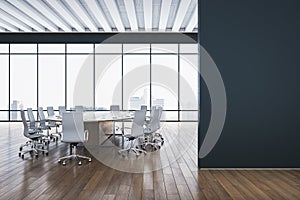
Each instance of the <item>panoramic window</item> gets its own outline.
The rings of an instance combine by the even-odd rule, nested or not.
[[[88,110],[108,110],[111,104],[118,104],[124,110],[138,110],[142,105],[146,105],[149,111],[154,105],[163,107],[162,120],[173,121],[196,121],[198,116],[197,95],[198,89],[197,44],[0,44],[0,67],[1,71],[0,78],[0,91],[2,95],[0,102],[0,120],[5,121],[20,120],[19,110],[31,107],[35,111],[40,107],[53,106],[56,111],[59,106],[66,106],[69,110],[78,105],[82,105]]]

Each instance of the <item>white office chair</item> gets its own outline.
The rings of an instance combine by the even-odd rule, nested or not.
[[[66,165],[66,161],[71,159],[75,159],[78,161],[78,165],[81,165],[82,163],[80,159],[86,159],[90,162],[92,161],[90,157],[89,157],[78,155],[76,153],[77,144],[88,140],[88,131],[84,129],[83,117],[83,113],[81,112],[68,112],[70,113],[65,112],[62,116],[62,137],[61,141],[66,143],[70,143],[71,152],[74,152],[71,155],[60,158],[58,162],[64,164],[62,165]]]
[[[44,114],[43,109],[42,107],[38,107],[38,114],[40,121],[40,128],[44,130],[47,130],[47,135],[57,143],[58,141],[59,136],[60,138],[60,133],[58,133],[58,128],[57,130],[58,125],[57,124],[47,123],[47,121]],[[49,133],[49,129],[50,131],[52,127],[53,128],[54,127],[56,128],[56,132],[54,133],[49,134],[51,133]]]
[[[62,125],[61,124],[60,122],[49,121],[48,124],[51,125],[55,126],[56,128],[56,133],[60,134],[58,131],[58,127]],[[55,114],[54,110],[52,106],[48,106],[47,108],[47,112],[48,116],[55,116]]]
[[[27,108],[27,113],[29,120],[29,128],[32,129],[38,129],[38,125],[36,121],[33,113],[32,108]]]
[[[120,106],[118,105],[110,105],[110,110],[113,111],[120,111]]]
[[[144,131],[145,135],[144,141],[142,146],[143,146],[144,149],[148,148],[148,146],[150,146],[156,150],[160,148],[160,144],[156,141],[158,140],[154,140],[154,133],[159,129],[160,113],[160,109],[155,109],[151,111],[151,115],[149,123],[146,124],[146,127]]]
[[[83,112],[84,110],[83,106],[75,106],[75,111],[78,112]]]
[[[154,134],[154,138],[155,142],[160,142],[160,145],[163,145],[164,143],[164,139],[162,135],[163,134],[160,134],[157,130]],[[159,113],[158,120],[159,118],[158,123],[158,130],[161,129],[161,122],[160,124],[162,113],[162,107],[158,106],[159,107],[155,108],[159,110]]]
[[[113,116],[117,114],[120,110],[120,106],[118,105],[110,105],[110,111],[111,111]],[[113,129],[115,132],[120,130],[120,127],[115,125],[116,122],[113,122]]]
[[[43,136],[44,141],[47,141],[49,145],[50,142],[50,139],[48,131],[49,131],[49,128],[47,127],[42,127],[38,126],[38,124],[35,119],[32,108],[27,108],[27,113],[29,120],[29,128],[32,130],[36,130],[40,132],[44,137]],[[47,131],[47,135],[45,135],[43,134],[43,130],[46,130]]]
[[[48,150],[44,149],[45,144],[43,140],[44,135],[38,133],[42,132],[41,130],[35,129],[30,129],[28,126],[25,115],[24,110],[21,110],[21,117],[23,124],[23,129],[24,127],[23,134],[24,136],[30,140],[25,143],[25,144],[20,146],[19,151],[20,149],[19,155],[23,160],[26,153],[35,153],[35,156],[38,157],[38,154],[39,152],[46,153],[47,156],[48,154]],[[24,150],[22,149],[26,146],[30,146],[30,148],[26,150]]]
[[[145,111],[137,110],[139,111],[135,111],[135,115],[132,123],[131,132],[130,134],[125,134],[124,132],[124,137],[128,139],[130,141],[130,145],[128,148],[119,150],[119,153],[121,154],[124,152],[128,152],[126,153],[132,152],[136,154],[136,156],[140,155],[140,152],[146,154],[147,152],[142,149],[136,147],[137,139],[138,138],[144,136],[144,128],[143,126],[145,121],[146,111]]]
[[[66,112],[66,107],[64,106],[60,106],[58,107],[59,111],[59,115],[62,116],[62,113],[65,112]]]
[[[144,110],[147,111],[147,106],[145,105],[141,105],[141,106],[140,110]]]
[[[47,108],[47,112],[48,116],[54,116],[55,114],[53,107],[54,106],[48,106]]]

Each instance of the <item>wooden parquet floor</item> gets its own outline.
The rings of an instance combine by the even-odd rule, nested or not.
[[[26,141],[22,133],[22,127],[20,123],[0,123],[0,199],[6,200],[11,199],[127,199],[181,199],[185,200],[190,199],[260,199],[264,200],[271,199],[300,199],[300,171],[293,170],[200,170],[197,166],[197,142],[196,123],[189,122],[175,123],[165,123],[162,133],[166,139],[164,146],[151,158],[151,162],[142,162],[146,169],[150,169],[158,163],[170,163],[155,170],[142,173],[130,173],[117,170],[103,164],[95,158],[85,148],[79,148],[77,153],[93,157],[92,162],[78,166],[75,161],[63,166],[57,163],[57,159],[69,153],[68,144],[59,142],[56,146],[55,142],[50,144],[50,151],[48,156],[40,155],[38,159],[26,155],[23,161],[18,155],[19,145]],[[186,133],[188,133],[188,137],[180,137]]]

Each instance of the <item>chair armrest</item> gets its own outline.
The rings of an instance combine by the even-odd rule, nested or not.
[[[84,141],[87,141],[88,139],[89,132],[90,131],[86,130],[84,132]]]

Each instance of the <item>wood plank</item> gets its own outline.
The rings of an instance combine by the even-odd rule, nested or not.
[[[0,123],[0,159],[4,162],[0,162],[0,199],[121,199],[237,199],[299,199],[300,193],[300,170],[199,170],[197,166],[197,140],[190,142],[197,123],[177,123],[169,122],[164,124],[164,128],[160,132],[165,136],[165,144],[158,152],[150,153],[146,157],[141,156],[137,158],[131,157],[127,159],[139,159],[139,169],[146,169],[148,173],[129,173],[116,170],[103,164],[94,158],[92,162],[78,166],[75,161],[63,166],[56,162],[59,157],[69,154],[69,146],[64,143],[51,143],[48,156],[41,156],[37,159],[28,156],[23,160],[18,157],[19,145],[27,140],[22,136],[22,127],[20,123]],[[133,167],[130,162],[119,160],[116,166],[124,163],[127,168]],[[78,149],[78,154],[91,155],[82,147]],[[186,134],[187,137],[179,137],[180,141],[175,141],[179,134]],[[102,151],[109,152],[109,148]],[[107,156],[108,161],[112,156]]]

